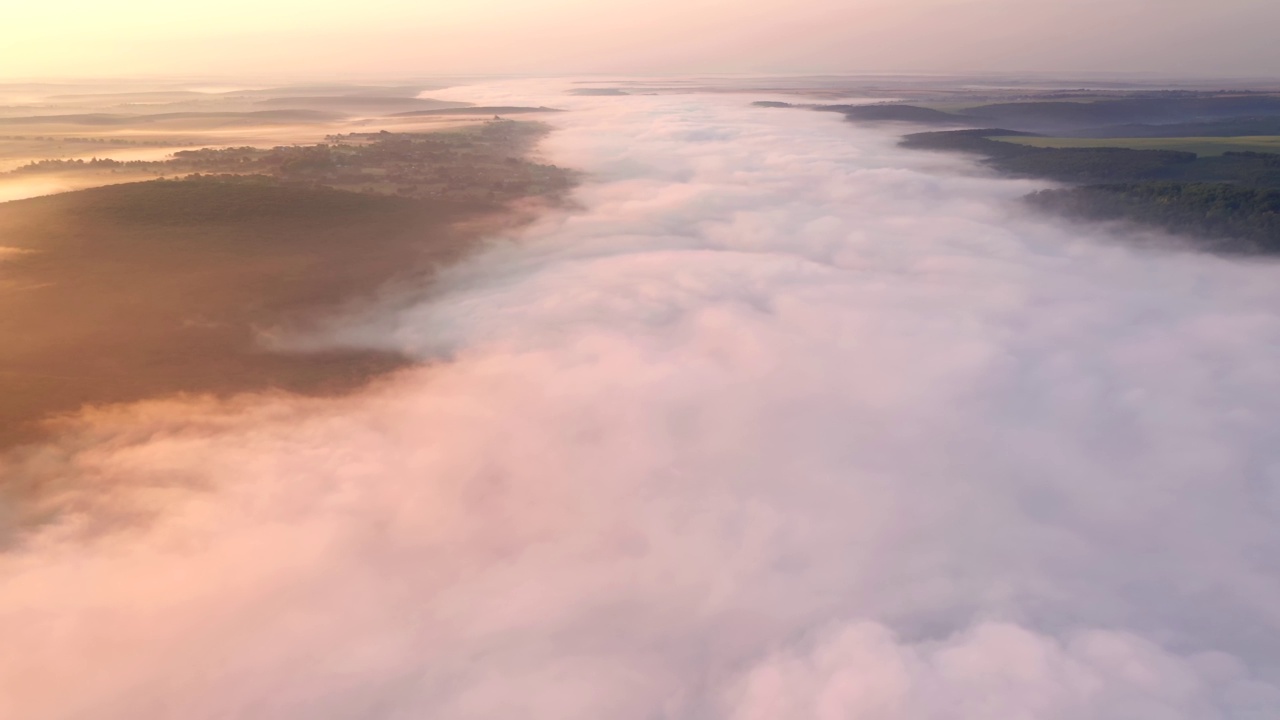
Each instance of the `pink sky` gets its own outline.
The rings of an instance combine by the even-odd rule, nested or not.
[[[314,0],[196,0],[178,3],[155,0],[59,0],[8,7],[0,36],[0,77],[192,73],[290,76],[451,73],[593,73],[766,72],[799,73],[1029,71],[1146,73],[1247,76],[1280,76],[1280,46],[1274,35],[1280,24],[1280,4],[1272,0],[867,0],[611,0],[364,0],[360,2],[321,2]]]

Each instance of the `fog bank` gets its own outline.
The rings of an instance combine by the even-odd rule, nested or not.
[[[563,97],[561,82],[456,89],[472,102],[565,106],[544,155],[593,174],[576,195],[580,208],[550,216],[443,274],[439,292],[338,321],[325,336],[296,342],[404,350],[425,362],[355,397],[332,401],[252,396],[232,403],[158,402],[85,416],[58,444],[0,460],[0,472],[42,492],[13,500],[0,578],[0,715],[25,718],[580,718],[869,719],[1265,718],[1280,712],[1280,452],[1279,267],[1131,244],[1126,237],[1022,214],[1014,200],[1038,185],[989,177],[964,158],[904,152],[889,133],[853,126],[830,114],[748,108],[751,97]]]

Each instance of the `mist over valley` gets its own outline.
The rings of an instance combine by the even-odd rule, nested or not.
[[[216,77],[0,80],[0,717],[49,720],[417,718],[571,720],[1263,720],[1280,714],[1280,263],[1280,84],[1259,77],[1125,74],[756,72],[425,74],[403,57],[384,74],[220,72]],[[670,35],[669,53],[734,53],[736,24],[717,37]],[[600,32],[575,40],[583,57],[623,57],[632,35]],[[938,17],[986,17],[999,3],[930,3]],[[796,25],[846,12],[810,3],[785,16],[740,9]],[[379,1],[346,18],[345,40],[390,6]],[[292,33],[320,32],[328,11],[317,6]],[[355,64],[399,46],[369,42]],[[711,4],[681,14],[695,30]],[[876,4],[867,25],[899,16]],[[813,46],[836,37],[811,22]]]

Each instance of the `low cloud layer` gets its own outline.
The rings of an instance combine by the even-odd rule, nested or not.
[[[440,718],[821,720],[1265,718],[1280,712],[1280,458],[1275,417],[1280,416],[1280,267],[1134,244],[1109,229],[1066,227],[1020,212],[1015,200],[1034,186],[985,176],[963,158],[903,152],[891,135],[850,125],[829,114],[754,109],[736,97],[563,98],[557,85],[459,89],[483,103],[505,97],[575,108],[543,150],[555,162],[591,171],[577,210],[549,217],[446,274],[432,297],[344,321],[318,342],[404,349],[430,362],[343,401],[252,398],[221,405],[165,401],[88,416],[59,443],[0,463],[40,500],[17,500],[0,569],[0,715],[27,718]]]

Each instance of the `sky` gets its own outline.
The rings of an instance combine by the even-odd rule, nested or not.
[[[1280,44],[1274,43],[1274,29],[1280,26],[1280,4],[1270,0],[937,0],[473,0],[364,0],[360,2],[305,0],[53,0],[35,3],[6,0],[0,36],[0,77],[21,78],[188,74],[296,77],[436,74],[1026,72],[1124,73],[1248,77],[1280,77]]]

